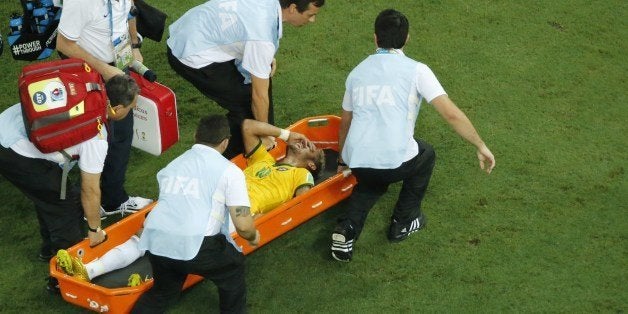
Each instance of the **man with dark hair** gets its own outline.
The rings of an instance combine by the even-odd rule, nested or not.
[[[69,155],[80,157],[77,162],[80,172],[81,184],[79,188],[68,183],[66,199],[59,199],[62,188],[62,164],[68,162],[61,152],[41,153],[28,138],[25,127],[20,103],[10,107],[0,114],[0,173],[34,203],[40,227],[42,242],[39,258],[47,262],[58,250],[67,248],[79,242],[84,238],[82,217],[86,218],[89,230],[88,235],[91,245],[96,245],[105,240],[105,234],[101,229],[100,213],[100,179],[107,151],[107,131],[104,127],[97,136],[63,150]],[[106,84],[107,94],[112,101],[108,119],[117,120],[124,119],[136,104],[139,89],[134,80],[127,76],[120,75],[112,77]],[[54,290],[54,283],[49,287]]]
[[[391,49],[402,49],[408,39],[409,23],[406,17],[398,12],[393,10],[386,10],[381,12],[375,22],[375,34],[377,47],[388,47]]]
[[[315,21],[319,8],[324,5],[324,0],[212,0],[191,9],[169,27],[170,37],[167,42],[167,52],[169,63],[176,72],[191,83],[203,94],[216,102],[228,111],[227,116],[230,123],[232,138],[225,154],[226,158],[231,158],[242,152],[241,124],[244,119],[253,119],[274,124],[271,82],[276,63],[274,57],[279,45],[279,41],[282,36],[282,22],[295,26],[301,26]]]
[[[153,270],[154,284],[138,301],[133,308],[133,313],[163,313],[171,301],[178,297],[188,274],[198,274],[215,283],[218,287],[221,312],[243,313],[246,307],[246,292],[244,258],[228,232],[229,218],[233,219],[237,232],[253,246],[259,243],[259,233],[256,229],[251,215],[244,176],[241,170],[222,155],[230,139],[229,126],[226,117],[214,115],[201,119],[195,135],[196,145],[171,162],[157,174],[160,193],[158,203],[148,216],[137,247],[146,251]]]
[[[353,254],[353,247],[361,232],[370,209],[392,183],[402,181],[402,187],[392,215],[387,238],[393,242],[404,240],[412,233],[425,227],[426,218],[421,209],[421,203],[429,182],[435,162],[435,152],[428,143],[414,138],[414,131],[421,103],[423,99],[433,106],[458,134],[476,147],[480,167],[490,173],[495,165],[495,158],[478,134],[469,119],[449,98],[429,67],[405,56],[402,50],[408,39],[409,20],[401,13],[392,9],[381,11],[375,22],[375,33],[376,53],[366,58],[348,75],[344,97],[342,119],[339,131],[339,146],[341,153],[339,171],[350,167],[358,182],[349,199],[346,211],[340,218],[332,234],[331,256],[337,260],[349,263]]]
[[[140,49],[141,43],[136,28],[136,21],[132,13],[133,0],[74,0],[64,2],[59,24],[56,47],[62,57],[71,57],[83,59],[107,81],[114,76],[124,74],[123,71],[134,59],[142,62],[143,58]],[[108,128],[109,134],[109,146],[101,180],[102,196],[102,206],[101,215],[111,215],[119,213],[134,212],[150,204],[153,200],[137,196],[129,196],[124,187],[125,177],[130,155],[133,133],[133,115],[128,115],[125,119],[109,122]]]
[[[291,6],[293,4],[298,12],[303,12],[307,11],[310,7],[310,5],[312,5],[320,8],[324,5],[325,1],[326,0],[279,0],[280,4],[282,8],[287,8]]]
[[[108,81],[105,84],[109,102],[111,104],[128,104],[132,103],[137,96],[141,92],[139,87],[133,78],[128,75],[118,75],[113,77]]]
[[[199,125],[196,131],[195,138],[196,143],[203,144],[218,143],[222,140],[231,137],[230,130],[228,127],[228,121],[222,117],[218,115],[213,115],[204,118],[200,121]]]

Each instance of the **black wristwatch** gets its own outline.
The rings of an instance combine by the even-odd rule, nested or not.
[[[141,41],[137,43],[132,43],[131,47],[133,48],[131,49],[140,49],[142,47],[142,43]]]
[[[92,232],[97,233],[101,231],[102,230],[100,225],[99,227],[98,225],[98,227],[94,229],[89,226],[89,223],[88,226],[88,230]]]

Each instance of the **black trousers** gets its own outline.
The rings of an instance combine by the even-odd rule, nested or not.
[[[419,147],[419,154],[413,158],[401,164],[397,169],[351,168],[352,172],[358,183],[348,201],[346,213],[339,218],[339,225],[351,224],[355,231],[355,239],[361,232],[369,212],[376,202],[387,190],[391,183],[402,181],[402,186],[391,218],[401,222],[409,221],[419,216],[421,212],[421,203],[430,180],[435,162],[435,153],[431,145],[425,142],[417,140]]]
[[[133,110],[125,118],[119,121],[108,121],[108,149],[101,178],[101,191],[102,189],[101,203],[104,209],[109,211],[114,210],[122,204],[127,201],[129,197],[124,187],[125,177],[131,149],[131,145],[133,137]]]
[[[9,148],[0,146],[0,173],[34,203],[39,224],[40,233],[42,240],[41,254],[45,255],[54,254],[60,249],[66,249],[82,240],[84,235],[83,230],[83,210],[80,201],[80,188],[69,183],[65,200],[60,200],[62,169],[58,164],[44,159],[28,158],[18,154]]]
[[[244,257],[242,253],[237,251],[226,239],[224,235],[220,234],[213,236],[205,237],[198,254],[192,260],[186,261],[177,260],[151,254],[150,251],[145,252],[149,258],[153,271],[154,286],[139,298],[131,313],[164,313],[169,304],[179,297],[184,282],[188,274],[196,274],[212,281],[218,287],[220,311],[222,313],[246,313],[246,291]],[[212,309],[207,308],[206,304],[199,304],[199,312],[213,312]]]
[[[218,105],[227,110],[227,117],[229,121],[232,136],[224,155],[228,160],[244,151],[241,129],[241,125],[243,120],[248,118],[253,120],[252,103],[252,84],[244,84],[244,78],[238,70],[233,60],[221,63],[213,63],[205,67],[198,69],[191,68],[182,63],[174,56],[168,47],[167,54],[169,63],[173,70],[199,90],[202,94],[218,103]],[[274,125],[274,114],[272,94],[272,80],[269,89],[269,107],[268,122]]]

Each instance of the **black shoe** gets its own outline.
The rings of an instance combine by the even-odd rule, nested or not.
[[[57,295],[60,294],[60,290],[58,282],[56,278],[52,277],[49,277],[45,279],[47,280],[46,289],[49,293]]]
[[[56,253],[53,253],[51,248],[49,245],[43,244],[42,244],[40,248],[40,251],[37,258],[42,262],[48,263],[50,260],[55,254]]]
[[[345,227],[338,225],[334,230],[332,234],[332,239],[331,254],[333,258],[339,261],[346,262],[350,262],[352,258],[353,245],[354,239],[354,233],[353,227],[349,225]]]
[[[426,217],[422,212],[418,217],[407,222],[399,222],[393,218],[389,228],[388,237],[389,241],[394,242],[398,242],[404,240],[411,234],[421,229],[425,228],[426,224]]]
[[[40,252],[38,256],[38,260],[42,261],[40,262],[48,263],[53,256],[53,254],[51,253],[47,254],[42,252]]]

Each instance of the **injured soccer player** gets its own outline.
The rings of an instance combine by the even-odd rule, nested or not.
[[[325,166],[325,155],[323,150],[318,148],[303,135],[296,132],[291,132],[260,121],[245,119],[242,125],[242,131],[245,150],[244,154],[247,164],[244,173],[251,206],[250,211],[256,217],[268,212],[289,200],[310,190],[314,185],[314,180],[323,170]],[[57,255],[57,266],[67,274],[84,281],[90,281],[96,277],[109,272],[126,267],[145,254],[138,246],[140,232],[122,244],[113,248],[98,259],[85,264],[77,257],[72,257],[66,250],[60,250]],[[262,139],[270,136],[279,138],[288,143],[284,158],[278,161],[266,150],[266,146],[262,144]],[[231,222],[230,231],[234,233],[235,229]]]

